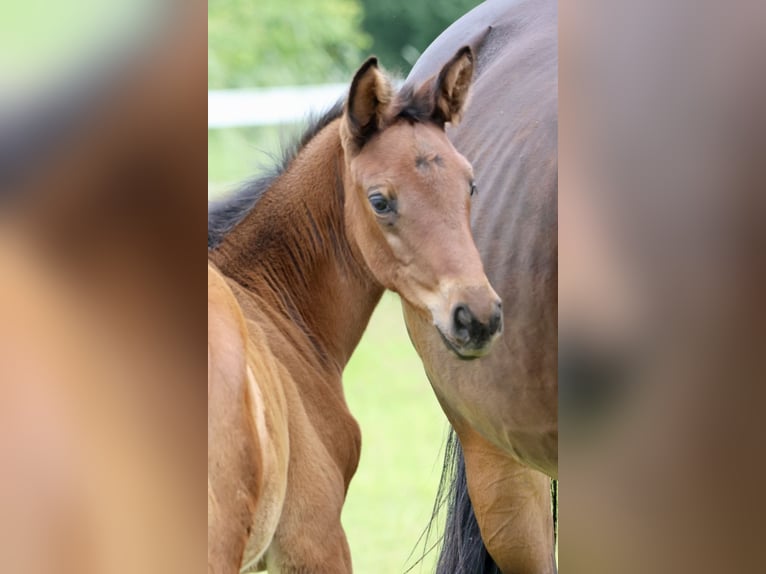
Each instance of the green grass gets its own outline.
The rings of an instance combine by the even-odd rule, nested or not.
[[[446,430],[446,422],[424,373],[421,362],[411,345],[405,330],[400,303],[397,296],[387,293],[373,316],[370,325],[345,372],[344,385],[349,406],[362,428],[362,454],[358,472],[351,484],[343,516],[343,522],[350,543],[355,572],[366,574],[395,574],[403,571],[413,562],[407,558],[430,518],[441,469],[441,449]],[[436,556],[432,552],[414,572],[432,572]]]
[[[383,298],[344,374],[344,383],[347,401],[362,430],[362,452],[358,471],[351,483],[342,519],[351,549],[355,572],[362,574],[395,574],[404,572],[415,560],[408,558],[430,517],[440,475],[443,445],[447,424],[423,371],[423,367],[407,336],[398,297],[388,292]],[[217,196],[271,163],[268,155],[278,152],[282,130],[278,128],[209,130],[209,197]],[[436,555],[432,553],[413,572],[432,573]]]

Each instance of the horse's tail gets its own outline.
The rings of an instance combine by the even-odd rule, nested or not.
[[[482,540],[472,505],[468,495],[464,457],[460,442],[454,430],[450,430],[445,451],[444,465],[437,495],[436,510],[446,503],[447,507],[446,523],[436,570],[436,574],[502,574],[489,554]]]

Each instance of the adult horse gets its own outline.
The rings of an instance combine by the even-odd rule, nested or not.
[[[476,357],[486,354],[501,328],[500,300],[488,283],[470,233],[469,206],[473,188],[472,167],[451,145],[443,128],[460,117],[473,72],[473,54],[464,46],[429,80],[395,95],[373,57],[355,75],[344,107],[337,106],[311,127],[296,150],[289,154],[277,174],[254,182],[230,200],[209,209],[208,325],[208,571],[229,573],[255,568],[290,573],[351,573],[350,553],[340,520],[342,505],[360,455],[360,431],[344,400],[341,375],[385,287],[399,293],[457,356]]]
[[[472,205],[471,221],[475,240],[490,281],[503,300],[505,331],[494,352],[480,361],[466,362],[447,352],[438,335],[408,301],[403,301],[406,323],[437,397],[460,442],[448,452],[445,470],[456,468],[445,536],[438,571],[451,574],[501,571],[507,574],[540,574],[556,571],[550,478],[557,478],[557,47],[557,11],[556,2],[488,0],[452,25],[422,55],[404,85],[415,85],[438,70],[459,45],[470,44],[477,56],[474,89],[462,123],[448,132],[451,140],[476,168],[478,193]],[[489,557],[476,533],[477,523]]]

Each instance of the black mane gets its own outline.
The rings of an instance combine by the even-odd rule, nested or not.
[[[279,176],[283,174],[300,151],[323,129],[334,120],[340,117],[343,111],[344,100],[340,100],[324,113],[310,118],[308,126],[301,136],[281,151],[281,159],[267,173],[244,184],[228,198],[208,203],[208,250],[215,249],[226,235],[249,213],[263,194],[274,182]]]

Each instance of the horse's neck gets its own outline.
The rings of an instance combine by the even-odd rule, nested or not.
[[[211,257],[223,272],[248,294],[297,327],[311,343],[320,360],[336,369],[344,367],[357,344],[384,289],[371,276],[346,232],[343,204],[343,171],[345,167],[336,120],[317,134],[296,157],[288,168],[263,195],[245,219],[227,235]]]

